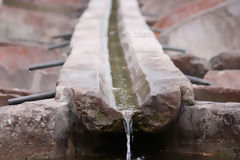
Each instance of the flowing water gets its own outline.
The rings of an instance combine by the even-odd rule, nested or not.
[[[124,123],[126,135],[127,141],[127,147],[126,160],[131,160],[131,144],[132,136],[131,138],[132,130],[132,122],[131,115],[125,114],[124,117],[125,123]]]
[[[124,121],[127,143],[127,149],[126,160],[131,160],[131,144],[132,122],[132,118],[131,120],[132,113],[136,111],[138,106],[137,103],[136,96],[132,89],[132,85],[131,80],[127,66],[121,46],[119,38],[117,23],[117,7],[116,0],[113,0],[112,9],[110,18],[109,29],[109,52],[111,71],[113,86],[113,91],[115,96],[117,108],[120,112],[121,111],[124,116],[125,122]]]

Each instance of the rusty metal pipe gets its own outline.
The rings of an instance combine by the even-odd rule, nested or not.
[[[8,105],[14,105],[23,103],[29,101],[34,101],[46,99],[54,98],[56,94],[56,91],[49,91],[47,92],[43,92],[27,96],[21,97],[10,99],[8,101]]]
[[[62,48],[66,47],[70,45],[70,42],[68,41],[66,41],[60,44],[54,45],[49,47],[48,50],[53,50],[58,48]]]
[[[30,65],[28,69],[30,71],[41,69],[47,68],[60,66],[64,65],[65,61],[54,61],[52,62],[42,63],[38,64]]]
[[[206,85],[207,86],[211,85],[211,82],[207,80],[192,76],[186,75],[185,74],[186,78],[188,78],[191,82],[191,83],[195,84]]]

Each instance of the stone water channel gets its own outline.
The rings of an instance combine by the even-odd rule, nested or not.
[[[113,83],[113,91],[115,96],[116,104],[118,110],[123,113],[124,119],[124,123],[127,141],[127,147],[126,160],[131,160],[131,148],[132,120],[132,116],[137,110],[138,106],[136,96],[132,88],[132,84],[128,69],[127,64],[125,60],[123,50],[122,50],[119,38],[119,33],[117,25],[117,3],[115,0],[112,2],[112,6],[110,18],[108,36],[108,40],[109,46],[108,44],[109,52],[109,58],[110,62],[112,79]]]
[[[136,0],[90,0],[88,7],[76,24],[71,41],[71,52],[61,70],[57,84],[55,98],[9,106],[0,107],[0,159],[56,159],[79,160],[132,160],[181,160],[221,160],[239,158],[239,127],[240,107],[239,103],[224,103],[193,101],[198,86],[192,86],[190,82],[163,51],[161,46],[147,25],[139,10],[139,5]]]

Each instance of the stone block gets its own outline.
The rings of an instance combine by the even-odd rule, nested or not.
[[[5,106],[0,108],[0,159],[9,159],[9,160],[33,158],[39,159],[48,158],[58,158],[66,156],[69,134],[71,131],[75,116],[76,112],[74,109],[73,105],[66,102],[59,102],[52,99],[48,99],[50,100],[45,100],[33,102],[29,102],[17,105],[9,106]]]

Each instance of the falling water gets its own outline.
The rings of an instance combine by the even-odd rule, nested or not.
[[[130,115],[126,114],[124,116],[124,121],[125,119],[124,123],[126,135],[127,141],[127,147],[126,160],[131,160],[131,142],[132,126],[132,120]]]

